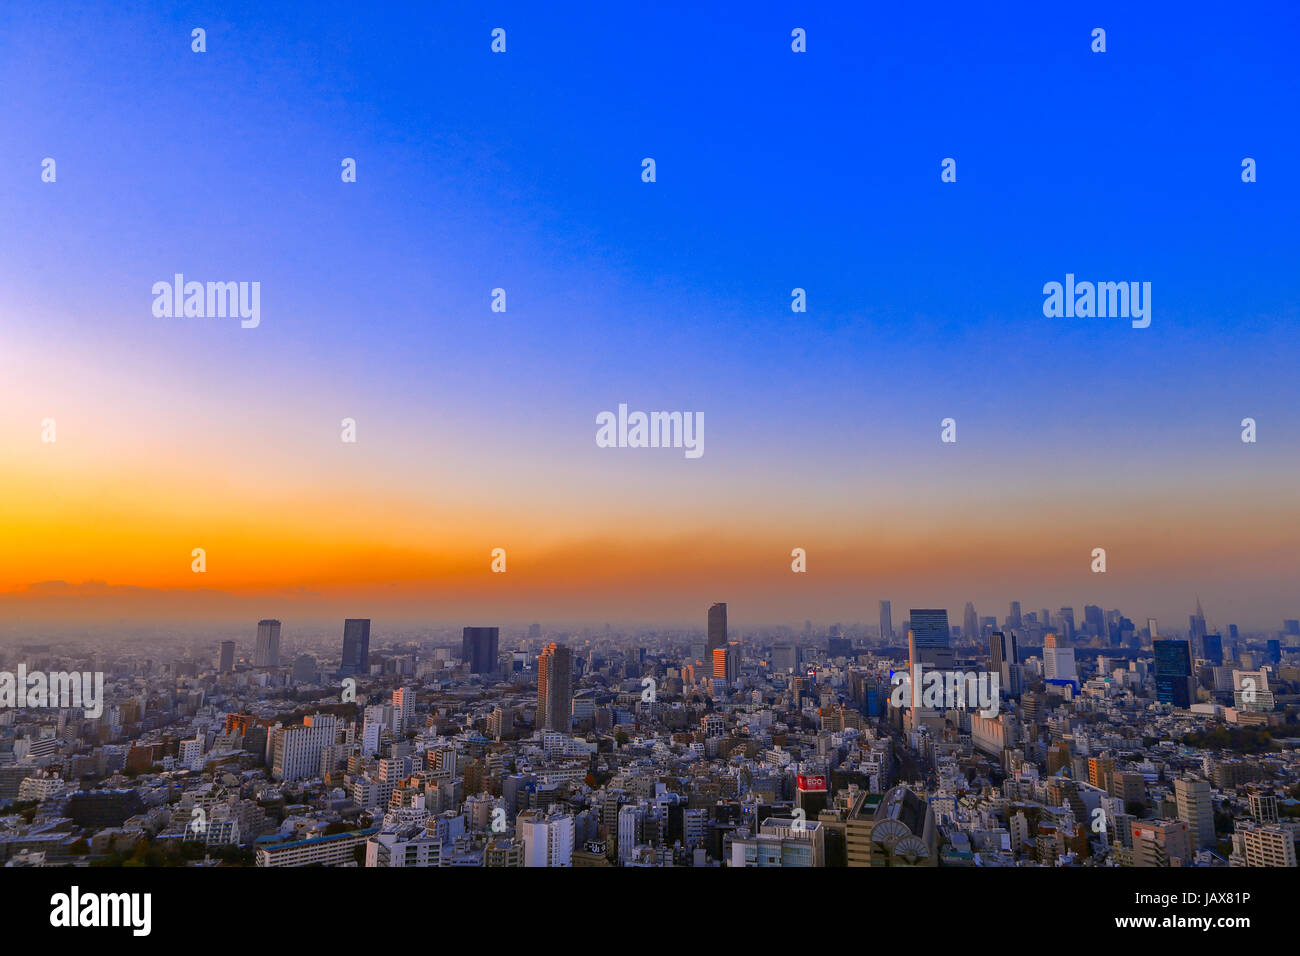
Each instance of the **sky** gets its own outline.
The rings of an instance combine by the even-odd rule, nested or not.
[[[605,4],[365,5],[74,3],[4,6],[0,22],[0,615],[25,626],[58,619],[367,617],[396,620],[698,622],[721,599],[736,624],[875,620],[877,601],[981,611],[1096,604],[1185,623],[1198,594],[1212,623],[1273,630],[1300,613],[1294,594],[1300,553],[1297,238],[1300,75],[1292,51],[1300,11],[1267,3],[1229,20],[1180,5],[1177,18],[1120,4],[836,9],[769,3],[614,8]],[[1043,285],[1069,272],[1081,280],[1151,282],[1152,322],[1043,316]],[[619,407],[703,413],[705,451],[597,447],[595,416]],[[189,280],[260,282],[261,320],[155,317],[152,287],[179,272]],[[792,548],[807,550],[807,573],[791,572]],[[1258,182],[1241,182],[1242,158],[1256,159]],[[957,442],[940,442],[940,421],[956,419]],[[1256,419],[1258,441],[1242,443],[1242,418]],[[492,549],[506,549],[507,573],[491,572]],[[806,289],[807,312],[791,312],[792,289]],[[206,29],[206,53],[191,52],[193,28]],[[341,182],[343,158],[356,159],[356,183]],[[806,30],[807,53],[791,51],[793,28]],[[340,440],[343,418],[356,420],[356,443]],[[1093,28],[1106,29],[1106,52],[1091,52]],[[1096,547],[1107,550],[1107,573],[1091,572]],[[957,182],[940,182],[946,157],[956,159]],[[506,289],[506,312],[491,311],[492,289]],[[192,549],[206,550],[206,572],[192,572]],[[656,160],[656,182],[642,182],[643,158]],[[506,30],[506,53],[491,52],[496,27]]]

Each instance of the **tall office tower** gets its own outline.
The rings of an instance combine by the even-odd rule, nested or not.
[[[542,652],[537,661],[538,675],[538,728],[570,733],[571,728],[572,676],[571,650],[566,646],[551,641]]]
[[[1198,596],[1196,603],[1196,609],[1195,614],[1189,616],[1189,635],[1193,647],[1199,646],[1198,642],[1207,632],[1206,623],[1200,600]]]
[[[1154,640],[1153,644],[1157,697],[1158,701],[1182,708],[1189,708],[1193,699],[1189,642],[1182,640]]]
[[[991,669],[999,675],[1001,689],[1010,696],[1017,696],[1021,691],[1021,673],[1018,662],[1017,647],[1017,639],[1014,633],[1006,633],[998,631],[991,634],[990,645]]]
[[[528,636],[529,640],[539,640],[541,635],[540,623],[533,623],[529,625]]]
[[[963,630],[965,639],[969,641],[978,639],[980,634],[979,622],[975,607],[972,602],[967,602],[964,611],[964,617]]]
[[[727,603],[714,603],[708,611],[708,623],[706,651],[706,659],[711,659],[713,651],[727,643]]]
[[[946,609],[912,609],[910,613],[909,646],[909,657],[911,662],[939,668],[951,667],[953,657],[950,645],[950,634]]]
[[[1212,799],[1208,780],[1186,777],[1180,777],[1175,780],[1175,796],[1178,819],[1187,824],[1193,850],[1213,847],[1216,841]]]
[[[740,642],[727,642],[724,647],[716,648],[713,653],[713,676],[715,680],[724,680],[729,688],[733,688],[739,683],[740,661]]]
[[[462,660],[473,674],[483,674],[495,672],[497,667],[499,636],[499,627],[464,627],[462,641]]]
[[[1109,632],[1102,609],[1095,605],[1085,605],[1084,612],[1084,623],[1085,629],[1090,635],[1100,637],[1109,637]]]
[[[1266,642],[1266,655],[1268,660],[1275,664],[1280,664],[1281,660],[1281,643],[1279,639],[1268,639]]]
[[[894,635],[892,622],[891,601],[882,599],[879,603],[879,618],[880,636],[883,641],[887,642],[893,639]]]
[[[345,619],[342,658],[340,674],[344,675],[357,674],[367,674],[369,670],[370,619]]]
[[[235,648],[235,641],[222,641],[220,647],[220,654],[219,673],[228,673],[234,670]]]
[[[1221,634],[1205,634],[1201,640],[1201,658],[1216,666],[1223,666],[1223,643]]]
[[[1073,607],[1061,607],[1059,613],[1062,633],[1060,636],[1067,642],[1073,642],[1076,630],[1074,611]]]
[[[1078,677],[1075,665],[1075,650],[1052,632],[1046,636],[1043,652],[1044,676],[1048,682],[1073,682],[1077,687]]]
[[[1020,628],[1022,625],[1022,620],[1021,605],[1019,601],[1010,602],[1007,624],[1007,628]]]
[[[259,621],[254,656],[254,667],[276,667],[279,663],[280,637],[281,622],[279,620],[266,619]]]
[[[1157,619],[1153,618],[1149,618],[1147,621],[1147,626],[1149,638],[1152,642],[1158,640]]]

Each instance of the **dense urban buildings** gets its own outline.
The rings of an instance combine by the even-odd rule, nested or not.
[[[0,692],[4,673],[75,672],[89,660],[102,669],[103,698],[51,708],[24,705],[0,708],[0,865],[103,864],[396,867],[1295,867],[1300,821],[1300,634],[1214,628],[1199,606],[1186,633],[1134,628],[1120,610],[1085,604],[1084,626],[1067,638],[1070,614],[1010,611],[1001,628],[967,604],[962,625],[949,628],[946,608],[911,609],[906,652],[897,645],[886,601],[876,623],[756,627],[726,621],[726,604],[714,604],[699,628],[640,630],[467,627],[409,633],[380,628],[373,648],[369,619],[348,619],[341,650],[334,629],[292,634],[293,660],[280,661],[280,621],[260,621],[251,648],[234,639],[133,638],[86,647],[75,639],[31,641],[0,649]],[[946,668],[920,698],[895,693],[913,666]],[[975,691],[991,675],[999,678],[991,700]]]

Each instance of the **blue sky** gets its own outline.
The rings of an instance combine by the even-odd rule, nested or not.
[[[1236,13],[1184,5],[1160,13],[1119,4],[1022,5],[1008,11],[945,5],[807,9],[785,4],[610,6],[605,4],[357,5],[349,4],[10,5],[0,15],[0,270],[0,318],[24,362],[56,350],[49,381],[72,369],[196,396],[183,421],[260,420],[314,406],[331,422],[356,408],[397,446],[379,464],[394,471],[437,454],[470,468],[478,457],[545,472],[551,484],[617,479],[660,488],[664,509],[685,492],[629,458],[592,474],[594,414],[618,405],[705,410],[716,495],[762,471],[813,482],[831,504],[863,473],[959,488],[963,474],[1063,504],[1083,469],[1092,493],[1206,473],[1232,494],[1273,487],[1297,466],[1297,139],[1296,8],[1272,3]],[[148,310],[150,285],[181,270],[192,278],[261,280],[263,325],[160,322]],[[1044,319],[1041,288],[1069,271],[1081,279],[1151,281],[1155,316],[1145,331],[1115,319]],[[938,420],[958,417],[963,458],[938,459]],[[1258,455],[1243,466],[1237,437],[1244,414],[1261,422]],[[43,156],[59,162],[54,188],[38,179]],[[342,157],[357,158],[358,183],[339,182]],[[490,289],[507,289],[508,313],[488,311]],[[808,313],[790,313],[790,290],[807,289]],[[208,53],[191,53],[189,31],[206,28]],[[957,159],[957,183],[940,183],[942,158]],[[792,28],[807,30],[808,53],[790,52]],[[507,54],[490,52],[492,28],[507,30]],[[641,159],[656,158],[658,182],[641,183]],[[1259,182],[1242,184],[1239,164],[1257,159]],[[1090,52],[1092,28],[1107,30],[1107,52]]]

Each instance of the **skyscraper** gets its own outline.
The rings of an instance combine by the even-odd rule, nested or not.
[[[369,666],[370,619],[345,619],[343,646],[340,675],[368,674]]]
[[[909,620],[909,655],[911,662],[938,667],[950,667],[952,663],[947,609],[911,609]]]
[[[478,674],[492,673],[496,670],[498,657],[499,627],[465,627],[463,631],[462,644],[462,662],[467,665],[471,673]]]
[[[1216,633],[1203,635],[1201,643],[1201,657],[1214,666],[1223,666],[1223,643],[1221,634]]]
[[[999,632],[991,634],[990,647],[991,669],[998,674],[1001,687],[1008,695],[1015,696],[1021,692],[1020,672],[1017,653],[1017,639],[1014,633]]]
[[[1168,703],[1181,708],[1190,707],[1192,700],[1191,661],[1189,643],[1183,640],[1154,640],[1153,644],[1157,698],[1161,703]]]
[[[1207,632],[1206,621],[1199,597],[1196,602],[1196,610],[1194,614],[1189,617],[1189,635],[1191,643],[1193,647],[1199,647],[1199,640],[1204,637]]]
[[[279,620],[266,619],[259,621],[253,662],[255,667],[276,667],[279,663],[280,637],[281,622]]]
[[[1010,602],[1007,624],[1007,628],[1018,628],[1022,627],[1022,620],[1021,605],[1019,601]]]
[[[979,622],[975,607],[972,602],[967,602],[964,611],[963,636],[968,641],[977,639],[980,633]]]
[[[727,643],[727,603],[716,603],[709,608],[706,653],[706,659],[711,659],[714,650]]]
[[[891,601],[882,599],[879,603],[879,618],[880,636],[883,641],[889,641],[893,639],[894,635],[892,623]]]
[[[218,669],[220,673],[228,673],[233,671],[235,655],[235,641],[222,641],[220,647],[220,660]]]
[[[1109,631],[1105,621],[1105,616],[1100,606],[1093,605],[1085,605],[1084,612],[1084,624],[1086,632],[1094,636],[1109,636]]]
[[[570,648],[551,641],[538,657],[538,728],[567,732],[571,729],[572,683],[572,665]]]
[[[1076,628],[1074,610],[1072,607],[1062,607],[1059,611],[1061,626],[1061,637],[1067,642],[1072,642],[1075,636]]]

